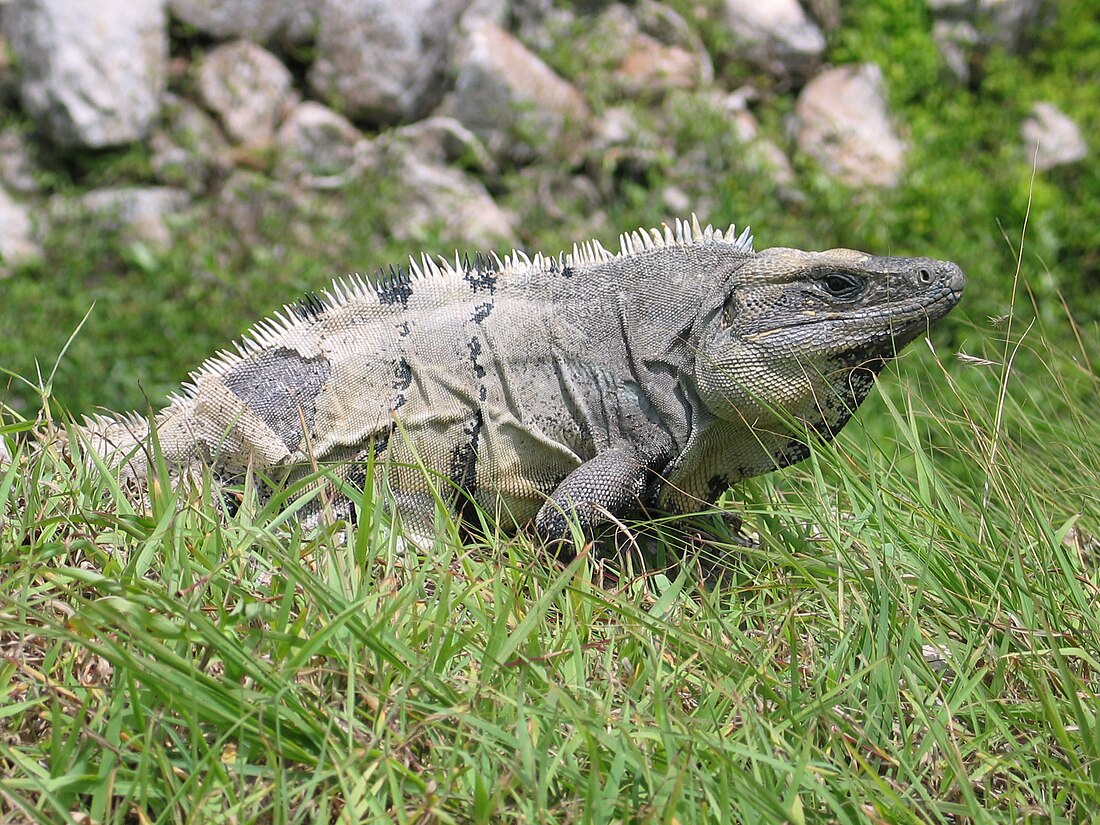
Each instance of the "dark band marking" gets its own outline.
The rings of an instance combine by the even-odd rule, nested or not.
[[[453,448],[450,465],[450,478],[455,488],[457,506],[456,511],[461,519],[477,491],[477,469],[479,442],[483,426],[483,419],[480,409],[475,411],[473,419],[464,426],[462,432],[466,438]]]
[[[723,475],[718,474],[710,477],[707,483],[707,501],[714,504],[727,489],[731,486],[727,478]]]
[[[324,302],[313,292],[306,292],[295,304],[291,305],[290,309],[293,314],[301,320],[306,321],[310,321],[317,320],[327,308]]]
[[[407,305],[409,299],[413,292],[411,280],[408,270],[400,266],[390,266],[388,273],[380,269],[376,281],[376,289],[378,298],[381,303],[389,305],[399,304],[403,307]]]
[[[392,386],[395,392],[394,400],[391,409],[396,410],[403,406],[407,401],[405,391],[411,386],[413,378],[411,367],[403,355],[394,366],[394,380]]]
[[[490,315],[495,305],[491,302],[486,302],[478,305],[472,317],[472,320],[476,325],[481,323]]]
[[[261,352],[242,361],[225,374],[222,379],[225,386],[240,399],[247,409],[269,426],[291,453],[300,448],[303,438],[303,422],[308,430],[312,431],[316,410],[316,398],[331,374],[331,364],[322,356],[306,358],[292,349],[281,348],[273,350]]]
[[[497,280],[497,273],[492,267],[489,260],[480,253],[476,253],[472,266],[468,256],[464,259],[463,278],[474,292],[485,291],[490,294],[494,293]]]
[[[478,363],[478,359],[482,351],[481,342],[476,336],[470,339],[468,347],[475,377],[481,379],[485,377],[486,371],[484,367]]]

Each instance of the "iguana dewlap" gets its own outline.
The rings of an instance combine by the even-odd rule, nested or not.
[[[249,471],[288,484],[325,464],[353,482],[370,457],[383,464],[401,516],[410,523],[431,519],[437,506],[433,486],[456,505],[467,496],[514,527],[531,521],[546,540],[567,537],[571,518],[589,533],[605,522],[650,506],[675,512],[697,511],[738,481],[805,458],[807,430],[833,437],[867,395],[884,364],[958,304],[966,281],[958,265],[926,258],[879,257],[842,249],[814,253],[780,247],[754,252],[750,235],[701,228],[695,219],[623,235],[618,255],[592,241],[556,257],[515,253],[450,263],[423,258],[372,283],[358,276],[345,278],[254,326],[238,343],[205,362],[154,420],[160,449],[173,474],[186,477],[207,465],[220,478],[237,478]],[[133,417],[89,421],[86,441],[133,482],[144,484],[150,456],[148,422]]]

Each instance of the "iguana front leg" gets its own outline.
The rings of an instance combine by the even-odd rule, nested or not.
[[[564,541],[570,537],[570,523],[575,520],[585,535],[591,536],[595,530],[615,517],[639,509],[645,497],[647,487],[654,476],[654,459],[630,447],[615,447],[601,452],[574,470],[559,484],[539,511],[535,521],[536,532],[543,541],[549,543]]]

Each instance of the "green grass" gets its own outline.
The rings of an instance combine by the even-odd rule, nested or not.
[[[555,251],[596,230],[610,248],[618,230],[668,219],[658,194],[669,185],[684,191],[706,219],[753,224],[759,244],[932,255],[959,261],[970,277],[964,304],[935,330],[936,354],[919,341],[906,353],[834,445],[820,446],[805,464],[741,485],[724,504],[742,512],[759,545],[693,541],[657,522],[630,528],[683,566],[645,571],[634,558],[554,564],[526,537],[469,539],[442,515],[434,547],[409,550],[371,501],[362,522],[305,533],[295,527],[293,492],[262,505],[250,496],[230,519],[173,492],[159,493],[150,512],[134,512],[110,478],[15,442],[18,463],[0,469],[0,821],[213,822],[1083,822],[1100,808],[1100,337],[1096,248],[1100,248],[1100,157],[1034,177],[1018,139],[1019,120],[1034,100],[1051,100],[1096,135],[1100,21],[1094,2],[1066,0],[1023,58],[991,50],[971,88],[947,81],[929,38],[929,14],[922,0],[850,0],[841,29],[829,34],[831,62],[879,61],[911,146],[906,178],[894,192],[849,192],[796,157],[798,198],[786,197],[767,176],[747,167],[725,116],[703,95],[675,93],[660,101],[622,101],[598,82],[600,56],[560,47],[547,56],[563,74],[586,81],[592,107],[630,106],[644,129],[644,162],[589,156],[567,172],[591,178],[601,193],[597,216],[583,199],[546,204],[539,170],[505,169],[487,183],[519,217],[524,248]],[[0,356],[0,433],[19,434],[70,413],[154,407],[204,358],[270,309],[351,269],[371,270],[427,248],[447,251],[465,240],[432,235],[397,245],[379,231],[394,181],[361,181],[303,215],[257,177],[251,197],[264,216],[243,234],[212,213],[193,217],[174,248],[158,253],[80,224],[55,226],[43,260],[2,281]],[[49,194],[148,178],[148,158],[139,150],[42,160]],[[691,17],[703,4],[671,3],[701,28],[727,84],[744,77],[715,27]],[[761,84],[762,131],[784,146],[791,99]]]
[[[1081,330],[1078,351],[1051,348],[1039,329],[1018,326],[966,365],[916,345],[835,445],[821,446],[805,464],[743,486],[736,499],[760,545],[695,544],[708,570],[719,563],[721,583],[701,586],[693,550],[678,569],[644,571],[630,560],[553,564],[525,537],[465,541],[442,515],[433,548],[404,547],[379,508],[367,507],[361,522],[305,534],[293,525],[294,493],[260,506],[251,496],[231,519],[179,494],[161,493],[149,513],[135,513],[97,470],[69,468],[49,451],[22,454],[0,479],[0,812],[49,823],[86,813],[95,821],[814,822],[1082,821],[1100,806],[1100,568],[1100,424],[1076,399],[1100,395],[1096,374],[1082,367],[1100,355],[1098,330]],[[633,526],[658,535],[660,524]]]

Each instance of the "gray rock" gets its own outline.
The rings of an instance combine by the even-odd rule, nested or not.
[[[164,87],[168,48],[164,0],[100,0],[90,3],[79,0],[14,0],[3,7],[2,29],[22,69],[20,93],[24,108],[55,142],[61,145],[98,148],[124,144],[148,137],[159,110],[159,97]]]
[[[0,131],[0,180],[5,188],[12,192],[25,195],[38,193],[42,189],[35,174],[36,166],[30,145],[22,131],[14,126]]]
[[[981,35],[971,22],[959,20],[937,20],[933,22],[932,37],[944,62],[950,71],[959,81],[968,82],[970,78],[970,68],[971,56],[981,43]]]
[[[996,44],[1012,50],[1018,48],[1041,20],[1049,4],[1046,0],[928,0],[929,7],[938,19],[965,21],[973,25],[980,34],[984,45]]]
[[[317,58],[308,76],[311,88],[320,97],[355,120],[362,120],[374,125],[398,123],[418,119],[439,103],[442,98],[450,35],[469,0],[407,0],[399,4],[385,0],[319,0]]]
[[[507,26],[511,15],[518,4],[513,0],[470,0],[460,20],[460,28],[477,19],[486,19],[503,27]]]
[[[18,72],[14,64],[12,52],[2,32],[0,32],[0,106],[8,106],[17,105],[19,94],[19,79]],[[0,25],[2,25],[3,15],[2,9],[0,9]]]
[[[369,169],[376,175],[394,177],[400,182],[399,197],[384,210],[389,232],[397,239],[423,241],[435,233],[458,240],[470,247],[493,249],[515,243],[517,218],[498,206],[480,181],[458,169],[422,159],[408,146],[398,139],[385,138],[374,142],[370,151]]]
[[[557,38],[564,32],[574,32],[578,30],[577,16],[582,10],[573,8],[573,4],[564,4],[549,0],[513,0],[509,4],[508,17],[492,20],[503,28],[508,28],[527,46],[538,51],[544,51],[553,47]]]
[[[316,102],[306,101],[296,106],[286,118],[279,130],[276,138],[277,158],[273,174],[282,179],[302,179],[325,178],[344,175],[356,166],[359,146],[363,140],[362,134],[343,116]]]
[[[697,32],[683,17],[670,7],[654,0],[642,0],[637,5],[634,12],[641,27],[642,33],[656,40],[665,48],[690,55],[697,74],[692,85],[708,86],[714,81],[714,68],[705,43]]]
[[[667,43],[644,31],[637,30],[626,41],[625,53],[614,70],[614,78],[621,89],[628,94],[652,93],[678,89],[693,89],[713,80],[713,66],[705,50],[691,49],[679,44]]]
[[[265,233],[265,223],[273,222],[290,228],[291,232],[295,231],[294,218],[306,214],[301,203],[296,203],[289,185],[248,169],[235,169],[218,193],[213,209],[215,216],[229,228],[238,248],[243,251],[250,251],[256,248],[263,249],[264,254],[278,254],[282,251],[267,249],[271,237]],[[294,243],[295,239],[286,237],[285,242]],[[301,248],[310,248],[306,243]]]
[[[199,90],[203,103],[217,115],[230,139],[251,149],[261,149],[271,145],[277,127],[289,103],[292,81],[291,73],[274,55],[252,42],[240,40],[216,48],[204,57],[198,72]]]
[[[194,195],[203,193],[214,187],[231,172],[233,161],[230,145],[211,116],[189,100],[166,94],[164,101],[164,113],[163,124],[154,134],[151,140],[152,155],[151,163],[159,181],[169,186],[185,188]]]
[[[620,92],[630,96],[659,94],[674,89],[689,89],[708,84],[713,80],[713,65],[702,42],[681,17],[669,8],[651,0],[644,0],[634,9],[622,3],[612,3],[588,26],[572,28],[559,36],[559,42],[567,38],[569,49],[582,53],[589,73],[599,72],[611,80]]]
[[[829,176],[852,186],[894,186],[904,170],[906,145],[896,133],[891,122],[881,70],[874,63],[830,68],[814,78],[801,92],[795,106],[797,146],[800,150],[815,159]]]
[[[1029,159],[1034,159],[1036,169],[1043,171],[1059,166],[1076,163],[1085,159],[1088,154],[1088,148],[1077,124],[1050,102],[1038,102],[1033,105],[1030,115],[1022,122],[1021,133]]]
[[[559,154],[566,153],[588,126],[589,111],[579,91],[558,75],[510,34],[488,20],[480,19],[468,26],[463,42],[457,51],[455,64],[456,84],[450,112],[484,141],[490,152],[520,162],[529,161],[546,150]]]
[[[637,118],[632,110],[624,106],[616,106],[605,109],[594,123],[592,149],[602,152],[614,147],[636,143],[640,128]]]
[[[984,54],[995,46],[1014,52],[1020,52],[1053,5],[1045,0],[927,0],[934,17],[933,37],[947,66],[955,76],[964,82],[969,80],[974,56]]]
[[[808,16],[796,0],[721,0],[721,19],[734,41],[733,58],[743,60],[777,78],[800,79],[809,76],[819,64],[826,47],[825,39],[820,29]]]
[[[745,146],[744,162],[748,168],[754,171],[766,171],[779,186],[789,187],[795,183],[795,176],[788,157],[781,147],[761,134],[759,124],[754,115],[738,100],[731,108],[731,125],[740,142]]]
[[[317,0],[231,0],[168,0],[168,10],[177,18],[202,33],[217,39],[246,38],[264,43],[276,40],[299,44],[309,41],[317,24]]]
[[[27,207],[15,201],[5,189],[0,188],[0,276],[10,274],[12,267],[37,259],[43,252],[35,239],[35,224]]]
[[[435,116],[394,130],[392,136],[406,144],[423,160],[439,164],[460,163],[466,167],[472,167],[487,173],[496,173],[497,166],[480,139],[456,119],[444,116]]]
[[[94,190],[81,196],[76,204],[79,209],[89,214],[105,229],[122,233],[128,240],[139,241],[160,249],[169,248],[173,239],[167,216],[183,212],[189,206],[191,199],[187,191],[168,187],[133,187],[123,186]]]

